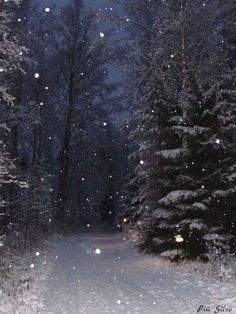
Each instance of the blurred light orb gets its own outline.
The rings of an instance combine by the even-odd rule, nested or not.
[[[95,252],[97,255],[101,254],[101,251],[98,247],[95,251]]]

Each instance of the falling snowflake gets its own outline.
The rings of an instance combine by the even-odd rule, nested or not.
[[[95,252],[97,255],[101,254],[101,251],[98,247],[95,251]]]

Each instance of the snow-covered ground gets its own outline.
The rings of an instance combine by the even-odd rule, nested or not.
[[[231,285],[222,283],[200,273],[185,271],[183,267],[165,265],[157,258],[143,255],[132,249],[122,234],[114,234],[90,233],[86,234],[63,237],[56,236],[50,240],[48,253],[36,252],[33,260],[28,260],[29,267],[32,278],[34,278],[32,286],[24,297],[24,307],[11,312],[11,310],[5,312],[1,308],[0,313],[40,314],[110,314],[114,313],[121,314],[155,314],[164,314],[168,313],[183,314],[197,313],[200,304],[210,308],[213,314],[217,305],[226,305],[233,308],[231,313],[236,313],[236,289]]]

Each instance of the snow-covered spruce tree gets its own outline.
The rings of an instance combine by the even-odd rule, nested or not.
[[[25,175],[27,171],[25,167],[27,158],[29,157],[28,143],[28,139],[31,134],[29,131],[28,125],[29,121],[36,118],[34,112],[33,99],[31,91],[29,91],[29,86],[32,81],[32,76],[30,72],[30,65],[35,64],[32,57],[32,39],[29,25],[33,23],[30,18],[32,12],[31,9],[32,0],[19,1],[19,5],[12,7],[14,10],[12,21],[10,27],[12,37],[16,38],[22,47],[21,53],[20,53],[22,69],[14,72],[13,76],[11,72],[6,74],[6,80],[8,83],[10,93],[14,99],[14,105],[7,107],[2,116],[2,118],[6,123],[9,129],[9,133],[6,139],[6,144],[9,155],[15,162],[15,175],[19,181],[26,181],[28,186],[28,179]],[[26,208],[25,205],[25,195],[28,193],[16,184],[10,184],[7,191],[8,203],[8,219],[11,223],[8,230],[11,231],[11,241],[21,245],[23,236],[23,216]],[[27,131],[27,136],[24,136],[22,130]],[[27,148],[25,153],[23,147]],[[31,103],[29,111],[29,102]]]
[[[135,226],[141,214],[143,206],[142,198],[140,194],[145,181],[145,174],[141,175],[140,169],[141,171],[140,163],[142,159],[139,155],[138,147],[142,140],[141,138],[143,133],[141,132],[143,124],[140,120],[145,111],[152,111],[150,108],[146,110],[143,106],[142,98],[145,92],[145,85],[144,83],[149,75],[150,64],[151,60],[150,56],[152,43],[152,31],[150,31],[153,25],[153,20],[155,13],[155,7],[157,3],[133,0],[128,2],[126,1],[123,2],[123,8],[127,15],[125,18],[121,16],[118,21],[124,21],[124,27],[129,34],[130,39],[129,39],[127,47],[121,47],[124,52],[125,58],[122,59],[124,68],[126,70],[127,84],[129,86],[127,98],[129,99],[129,106],[135,109],[140,108],[133,117],[129,119],[129,127],[130,133],[128,143],[129,156],[126,167],[129,172],[127,175],[124,193],[124,198],[121,203],[124,212],[118,217],[128,219],[129,223],[129,229],[135,230]]]
[[[219,89],[219,97],[220,103],[223,109],[224,109],[225,117],[223,117],[222,122],[227,130],[232,129],[233,133],[232,141],[234,149],[234,159],[236,164],[236,130],[235,126],[236,122],[236,63],[235,59],[236,49],[236,24],[235,19],[236,9],[234,1],[230,0],[231,1],[222,1],[218,4],[218,8],[216,16],[216,21],[218,25],[219,32],[221,45],[220,44],[219,61],[220,76]],[[233,220],[229,223],[231,227],[235,228],[235,222]],[[230,179],[235,180],[235,175],[232,175]],[[236,197],[235,195],[233,203],[236,203]]]
[[[12,74],[19,70],[23,71],[22,66],[22,54],[27,50],[20,45],[16,37],[12,35],[11,30],[12,20],[14,16],[13,11],[14,5],[20,4],[21,0],[15,0],[5,1],[1,0],[0,5],[0,43],[1,41],[0,50],[0,78],[1,82],[0,89],[0,94],[1,106],[5,105],[13,105],[14,97],[10,94],[9,87],[7,84],[6,78],[10,73]]]
[[[214,23],[204,17],[210,16],[213,10],[212,5],[208,5],[203,1],[190,1],[187,6],[185,1],[157,1],[153,2],[139,1],[133,1],[123,4],[127,14],[124,26],[130,34],[129,47],[126,54],[128,61],[126,67],[133,73],[135,68],[137,73],[136,82],[136,86],[129,89],[133,91],[133,102],[135,98],[135,107],[148,107],[147,100],[158,96],[155,85],[155,80],[160,81],[165,81],[165,87],[167,95],[171,93],[171,98],[176,100],[181,89],[183,73],[186,69],[186,57],[190,55],[191,67],[198,71],[203,79],[206,75],[206,71],[214,72],[204,65],[212,63],[211,59],[216,55],[210,57],[209,50],[214,51],[212,48],[213,42],[209,42],[207,34],[214,28]],[[131,179],[133,187],[128,184],[127,189],[135,193],[135,189],[138,190],[138,174]],[[142,108],[137,114],[137,123],[139,126],[139,119],[145,113]],[[143,101],[139,101],[147,91],[148,97]],[[126,208],[130,207],[129,202],[130,197],[127,197]],[[173,108],[170,105],[170,109],[166,108],[164,112],[171,112]],[[132,77],[132,87],[136,77]],[[148,89],[149,81],[153,89]],[[158,83],[156,85],[158,89]]]
[[[236,9],[234,1],[221,1],[218,6],[217,10],[216,19],[216,23],[218,23],[220,44],[219,58],[220,90],[220,100],[224,106],[225,110],[228,114],[230,119],[234,117],[234,122],[236,122],[236,63],[235,59],[236,49],[236,24],[235,19]],[[236,144],[236,132],[234,135],[234,141]]]
[[[7,122],[4,118],[4,114],[9,111],[10,107],[14,106],[14,98],[11,93],[10,86],[9,76],[13,76],[13,74],[23,70],[22,67],[22,54],[27,50],[20,45],[16,37],[12,35],[11,28],[14,15],[13,12],[16,5],[20,4],[20,1],[15,0],[9,1],[1,1],[0,2],[0,109],[2,114],[2,118],[0,121],[0,132],[1,136],[0,143],[0,178],[1,200],[1,206],[3,211],[3,215],[1,215],[2,223],[5,227],[5,232],[9,226],[10,220],[9,213],[6,206],[7,198],[6,185],[13,184],[25,185],[21,182],[19,182],[16,176],[16,168],[14,162],[10,157],[8,146],[5,139],[9,136],[9,129],[7,126]],[[11,118],[8,114],[9,120]]]
[[[235,205],[232,204],[235,196],[235,180],[233,175],[235,170],[232,140],[232,124],[219,101],[217,92],[214,88],[205,94],[194,80],[187,84],[186,92],[180,99],[180,108],[185,108],[181,115],[173,116],[170,121],[171,125],[171,132],[179,136],[182,145],[176,150],[162,150],[158,152],[161,158],[169,161],[169,166],[175,164],[180,168],[172,178],[174,184],[166,195],[159,200],[159,207],[154,212],[154,216],[160,219],[158,225],[165,229],[169,229],[168,236],[164,238],[157,236],[156,242],[162,250],[175,250],[178,244],[183,250],[183,256],[190,258],[204,257],[210,247],[214,245],[220,246],[222,250],[226,248],[228,241],[233,240],[234,226],[230,224],[236,217]],[[173,238],[178,234],[182,235],[184,240],[182,244],[176,243]],[[162,254],[167,255],[170,251]]]
[[[192,80],[176,106],[175,113],[166,123],[164,140],[161,144],[159,150],[152,149],[150,143],[155,143],[150,132],[151,129],[145,127],[146,123],[142,126],[143,134],[140,139],[147,137],[144,154],[139,149],[139,156],[144,156],[136,170],[139,177],[143,177],[145,189],[138,191],[141,198],[141,206],[137,207],[134,215],[140,214],[136,229],[140,230],[141,236],[139,243],[140,248],[147,251],[154,251],[170,258],[175,258],[182,252],[182,257],[193,258],[201,257],[205,259],[209,248],[216,245],[223,251],[227,245],[232,244],[235,227],[232,223],[236,217],[235,206],[233,200],[235,196],[235,184],[234,173],[235,169],[234,150],[232,143],[232,124],[219,101],[217,91],[214,89],[205,94],[197,84],[195,80]],[[182,236],[184,240],[182,244],[176,243],[175,238],[178,234]],[[146,116],[149,122],[156,122],[151,116]],[[163,124],[158,121],[159,126]],[[159,132],[155,135],[160,136]]]
[[[199,149],[199,139],[193,140],[191,132],[208,131],[203,138],[207,142],[206,135],[212,138],[216,137],[217,142],[224,129],[220,123],[224,113],[216,96],[215,105],[210,105],[214,96],[207,98],[199,89],[195,90],[189,82],[188,70],[193,69],[203,82],[214,82],[214,72],[212,66],[217,66],[215,55],[211,53],[211,48],[215,43],[210,35],[214,28],[209,21],[209,11],[205,9],[206,4],[199,1],[194,2],[178,1],[174,2],[166,1],[160,5],[160,9],[156,14],[156,22],[151,30],[153,34],[152,39],[151,52],[147,55],[151,59],[150,66],[146,71],[149,75],[146,80],[145,96],[143,99],[144,109],[140,111],[138,127],[134,133],[138,135],[136,139],[139,147],[135,154],[140,163],[136,169],[136,181],[142,179],[142,184],[138,186],[133,198],[139,199],[139,206],[135,206],[134,216],[138,215],[139,219],[136,223],[136,229],[141,230],[141,237],[139,243],[141,249],[148,251],[163,252],[170,257],[178,256],[180,246],[175,241],[175,236],[180,232],[184,234],[183,251],[185,257],[196,257],[207,252],[207,241],[214,238],[213,232],[226,233],[230,214],[234,214],[233,209],[230,204],[234,191],[229,188],[234,185],[230,173],[235,170],[231,167],[229,173],[224,172],[225,168],[221,171],[224,178],[229,176],[230,180],[226,180],[224,188],[222,182],[217,186],[211,185],[211,179],[214,173],[212,168],[208,182],[210,190],[207,195],[204,183],[198,185],[203,178],[189,172],[189,161],[194,166],[195,154],[194,145]],[[222,149],[217,148],[218,164],[213,156],[211,161],[206,159],[201,162],[207,162],[214,167],[223,167],[221,158],[228,159],[229,165],[233,166],[232,157],[232,142],[230,142],[232,121],[227,120],[228,126],[225,137],[227,144],[222,158]],[[220,208],[206,201],[207,198],[214,199],[216,191],[228,189],[229,194],[224,204],[228,204],[226,210],[224,224],[221,218]],[[210,119],[194,121],[192,115],[199,115],[195,111],[198,102],[204,103],[208,108],[202,115],[206,114],[210,109],[218,122],[214,127],[210,125]],[[207,221],[212,212],[219,214],[218,219]],[[210,209],[203,217],[198,213],[206,207]],[[158,79],[166,84],[162,88],[158,85]],[[207,169],[202,163],[198,168]],[[222,205],[223,194],[221,200],[216,201]],[[223,242],[224,236],[217,238]],[[223,115],[219,119],[219,111]],[[149,136],[151,131],[153,136]],[[205,177],[203,181],[208,181]],[[208,60],[209,66],[206,66]],[[196,214],[191,216],[192,212]],[[161,117],[165,117],[162,121]]]
[[[15,167],[14,162],[10,159],[9,154],[5,152],[4,144],[0,140],[0,189],[1,193],[0,197],[1,217],[1,227],[2,225],[5,230],[3,231],[6,231],[9,223],[9,219],[8,214],[6,207],[6,200],[4,196],[5,192],[4,187],[14,182],[16,182],[15,173],[16,168]],[[4,127],[0,125],[0,130],[1,134],[3,130],[4,134],[6,131]]]
[[[235,4],[233,0],[227,1],[222,1],[218,4],[216,16],[216,26],[218,26],[218,30],[220,37],[220,43],[221,41],[219,58],[221,71],[225,73],[225,77],[228,72],[228,78],[232,78],[230,80],[231,84],[235,82],[232,75],[235,75],[235,58],[234,58],[236,50],[235,33],[236,33],[235,12],[236,11]]]
[[[125,202],[126,206],[125,215],[129,218],[130,228],[139,233],[140,239],[139,245],[143,249],[148,250],[149,236],[153,232],[152,225],[156,222],[151,218],[151,214],[156,207],[159,195],[157,185],[157,180],[158,176],[162,178],[161,169],[157,163],[156,151],[158,147],[166,145],[165,140],[168,122],[170,118],[170,107],[174,106],[174,102],[171,102],[171,94],[167,95],[163,82],[154,74],[145,89],[146,94],[143,98],[143,102],[146,104],[144,108],[138,111],[136,116],[137,120],[137,127],[131,135],[131,139],[138,145],[138,149],[134,152],[130,154],[130,157],[137,166],[135,168],[135,173],[131,180],[128,184],[126,190],[126,194],[130,194],[126,198]]]
[[[139,108],[134,117],[130,122],[130,150],[134,152],[130,154],[129,163],[133,171],[128,176],[128,181],[125,188],[125,198],[121,205],[124,210],[123,217],[129,219],[129,229],[135,230],[137,226],[139,232],[141,227],[140,218],[142,212],[149,208],[145,201],[148,200],[149,206],[152,201],[149,192],[146,199],[145,194],[149,189],[151,182],[147,183],[148,172],[150,172],[155,163],[153,159],[153,152],[159,141],[158,138],[159,128],[158,124],[168,112],[168,106],[162,105],[167,101],[167,97],[162,101],[161,96],[164,92],[164,87],[162,83],[166,78],[168,83],[169,81],[166,71],[167,65],[171,60],[170,56],[172,51],[168,51],[168,57],[160,47],[162,29],[160,29],[161,22],[157,22],[159,28],[155,29],[155,22],[158,12],[162,14],[163,10],[170,10],[160,1],[141,1],[133,0],[123,4],[127,16],[125,18],[121,17],[120,20],[124,19],[124,26],[129,34],[130,38],[124,61],[125,67],[128,71],[128,80],[130,102],[134,108]],[[158,42],[158,49],[155,45],[155,37]],[[166,114],[159,113],[164,110]],[[172,91],[176,90],[173,85]],[[150,156],[151,162],[147,161]]]

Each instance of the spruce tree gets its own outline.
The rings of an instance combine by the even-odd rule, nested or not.
[[[157,151],[151,154],[154,161],[149,169],[150,173],[145,172],[147,191],[145,201],[145,207],[141,214],[137,228],[141,229],[142,236],[139,242],[140,248],[146,251],[153,251],[171,259],[182,257],[191,258],[207,258],[207,253],[215,245],[224,252],[229,244],[233,244],[234,240],[235,227],[232,223],[235,218],[235,206],[233,200],[235,196],[234,159],[234,151],[232,143],[232,128],[226,128],[224,116],[228,120],[227,125],[233,123],[227,117],[223,107],[219,101],[218,94],[215,87],[206,94],[193,78],[187,83],[186,92],[182,94],[172,116],[166,124],[164,140]],[[182,244],[176,242],[176,235],[180,235],[183,239]],[[150,159],[144,162],[149,163]]]
[[[139,147],[134,154],[138,163],[132,183],[136,189],[130,202],[135,204],[133,214],[135,227],[140,233],[139,247],[143,250],[159,253],[170,258],[184,257],[191,258],[205,258],[212,245],[220,247],[225,250],[229,240],[233,240],[234,226],[229,226],[235,210],[232,201],[235,195],[234,184],[234,161],[232,137],[234,126],[232,105],[226,111],[216,87],[212,88],[208,87],[216,80],[212,65],[216,67],[217,61],[211,50],[216,42],[212,38],[213,27],[207,16],[214,6],[205,8],[206,4],[201,1],[195,2],[178,1],[174,2],[165,1],[156,13],[156,21],[152,27],[152,33],[150,51],[148,57],[150,61],[149,66],[145,73],[146,82],[144,88],[145,95],[142,99],[144,107],[138,114],[138,122],[133,136]],[[176,235],[183,239],[182,245],[176,241]],[[197,83],[200,79],[204,84],[204,89]],[[201,22],[206,19],[206,23],[202,26]],[[170,42],[175,45],[170,46]]]
[[[220,25],[219,27],[220,31],[219,37],[221,44],[220,43],[219,60],[219,73],[220,79],[219,83],[220,89],[220,100],[225,111],[228,115],[231,120],[233,117],[233,123],[229,126],[234,127],[236,119],[236,63],[235,59],[236,49],[236,27],[235,16],[236,10],[234,1],[222,1],[219,5],[217,13],[217,20]],[[234,142],[236,142],[236,132],[234,132]]]
[[[16,161],[11,157],[9,143],[8,141],[10,137],[10,130],[8,122],[14,120],[14,114],[12,110],[15,105],[15,99],[11,89],[11,81],[13,76],[20,72],[24,72],[22,67],[23,59],[23,55],[27,53],[27,49],[21,45],[17,37],[12,32],[13,21],[15,17],[15,12],[17,5],[20,5],[21,1],[15,0],[10,1],[0,1],[0,109],[1,113],[0,130],[0,189],[1,193],[0,200],[1,210],[0,217],[1,215],[0,225],[3,226],[4,232],[9,233],[12,213],[10,213],[9,206],[9,202],[7,190],[10,185],[17,185],[21,187],[26,187],[25,183],[20,181],[17,176]]]

